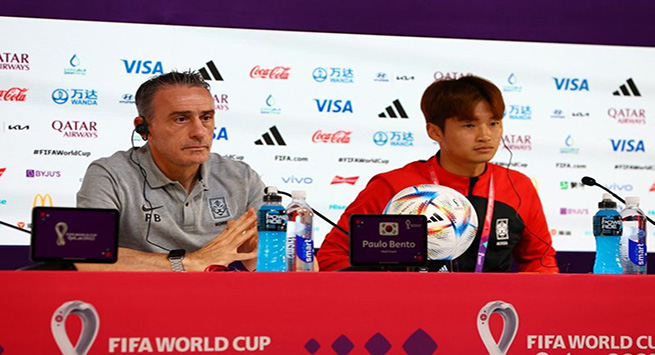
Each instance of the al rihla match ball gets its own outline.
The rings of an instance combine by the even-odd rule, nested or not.
[[[388,203],[383,214],[421,214],[426,216],[428,223],[428,260],[452,260],[464,253],[469,247],[475,238],[478,228],[478,220],[477,215],[470,201],[462,194],[446,186],[426,184],[407,187],[397,193]]]

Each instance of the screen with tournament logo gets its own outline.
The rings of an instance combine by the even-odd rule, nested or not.
[[[103,263],[113,263],[117,261],[118,238],[118,211],[111,209],[92,209],[53,207],[37,207],[33,209],[32,218],[31,257],[33,261],[44,261],[48,262],[65,261]]]

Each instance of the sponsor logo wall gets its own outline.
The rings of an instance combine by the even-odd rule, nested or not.
[[[588,174],[620,194],[640,196],[644,211],[655,211],[655,154],[652,150],[655,128],[652,116],[655,106],[655,49],[581,45],[307,33],[9,18],[1,18],[0,30],[13,35],[4,39],[0,52],[0,163],[3,173],[0,182],[0,219],[27,227],[34,204],[75,205],[75,196],[90,161],[145,143],[138,137],[129,138],[136,112],[133,95],[141,82],[172,69],[196,69],[211,85],[217,116],[212,151],[249,164],[262,175],[264,182],[284,190],[307,189],[308,203],[335,221],[372,176],[433,155],[440,147],[427,137],[420,101],[424,89],[433,81],[477,74],[494,82],[505,96],[504,143],[492,162],[521,171],[539,184],[538,189],[550,228],[553,232],[554,245],[557,250],[580,251],[594,250],[590,216],[594,214],[603,191],[579,185],[580,178]],[[0,245],[28,245],[29,236],[3,228]],[[45,40],[37,33],[76,33],[76,42],[64,48],[58,42]],[[317,247],[331,227],[317,219],[315,229]],[[388,49],[413,55],[389,57]],[[472,59],[471,53],[485,53]],[[15,28],[31,28],[16,33]]]

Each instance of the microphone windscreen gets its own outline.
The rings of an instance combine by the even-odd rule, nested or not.
[[[593,178],[586,176],[582,178],[581,181],[584,185],[590,186],[594,186],[597,184],[594,178]]]

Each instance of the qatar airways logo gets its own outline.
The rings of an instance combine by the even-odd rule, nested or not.
[[[346,144],[350,143],[351,135],[352,131],[348,131],[340,130],[333,133],[326,133],[318,129],[313,135],[311,140],[315,143],[323,143],[342,144]]]
[[[0,55],[0,70],[13,70],[28,71],[30,70],[29,55],[26,53],[20,53],[2,52]]]
[[[532,150],[531,135],[522,135],[508,134],[503,137],[503,142],[506,149],[513,150]]]
[[[18,101],[22,102],[25,101],[26,97],[26,93],[28,90],[27,88],[23,88],[13,87],[7,90],[0,90],[0,101]]]
[[[97,127],[97,122],[93,121],[66,121],[54,120],[51,125],[52,129],[59,132],[63,134],[63,137],[72,138],[98,138]]]
[[[263,68],[256,66],[251,69],[250,73],[250,77],[254,79],[274,79],[287,80],[289,77],[289,72],[291,69],[291,67],[278,66],[269,69]]]
[[[613,108],[609,108],[607,112],[608,116],[614,119],[619,123],[624,124],[646,124],[646,109],[622,108]]]

